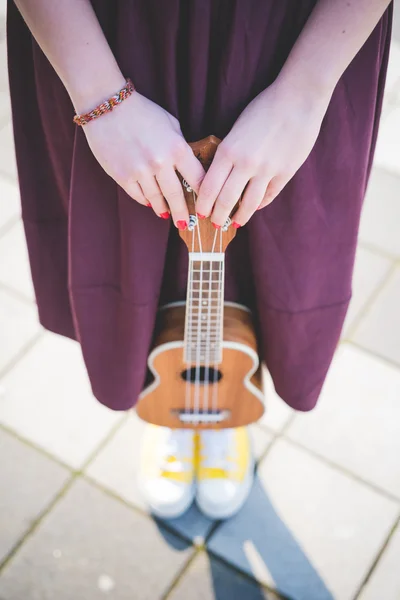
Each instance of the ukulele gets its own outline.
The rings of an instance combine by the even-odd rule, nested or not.
[[[161,307],[156,322],[154,340],[148,359],[148,366],[155,379],[141,392],[136,408],[138,416],[147,422],[171,428],[207,429],[235,427],[247,425],[258,420],[264,412],[264,402],[262,390],[262,372],[251,313],[245,306],[224,301],[224,263],[226,247],[237,234],[229,218],[224,226],[217,230],[213,227],[210,218],[198,220],[195,208],[195,194],[186,181],[178,174],[182,183],[189,210],[190,218],[187,230],[178,232],[189,250],[189,264],[186,302],[175,302]],[[189,145],[206,170],[210,165],[220,140],[212,135]]]

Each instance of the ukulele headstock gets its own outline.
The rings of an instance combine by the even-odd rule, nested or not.
[[[197,217],[195,204],[196,202],[196,195],[184,179],[177,173],[182,183],[185,197],[189,211],[190,219],[188,228],[184,231],[179,231],[179,234],[187,246],[190,252],[225,252],[226,248],[236,234],[236,230],[232,225],[229,218],[225,225],[219,230],[215,229],[210,218],[200,219]],[[215,155],[218,145],[222,141],[215,136],[211,135],[203,139],[189,144],[195,155],[200,161],[207,172]],[[237,208],[238,201],[231,214],[235,212]]]

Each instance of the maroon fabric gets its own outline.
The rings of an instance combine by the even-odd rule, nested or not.
[[[12,1],[8,4],[9,71],[15,139],[24,224],[40,321],[45,328],[79,341],[95,397],[116,411],[133,407],[146,376],[146,363],[158,305],[185,297],[187,252],[172,226],[129,198],[103,171],[90,152],[83,131],[72,123],[73,107],[61,83],[30,34]],[[248,305],[253,310],[258,326],[261,354],[270,371],[278,393],[292,408],[305,411],[314,408],[336,347],[351,294],[351,282],[360,215],[376,139],[389,50],[392,5],[338,83],[315,146],[309,158],[271,206],[255,214],[228,249],[226,298]],[[244,107],[275,78],[317,0],[135,0],[92,0],[97,15],[124,74],[132,78],[139,91],[178,117],[188,142],[213,134],[223,139]]]

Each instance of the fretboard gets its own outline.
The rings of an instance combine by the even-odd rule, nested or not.
[[[188,279],[184,345],[184,358],[187,363],[206,365],[212,365],[220,363],[222,359],[223,318],[224,296],[224,253],[189,253],[189,262]]]

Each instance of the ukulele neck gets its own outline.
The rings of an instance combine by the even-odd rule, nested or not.
[[[184,341],[184,356],[185,362],[206,365],[212,365],[219,364],[222,360],[223,322],[224,294],[224,253],[205,253],[189,252],[189,263]]]

